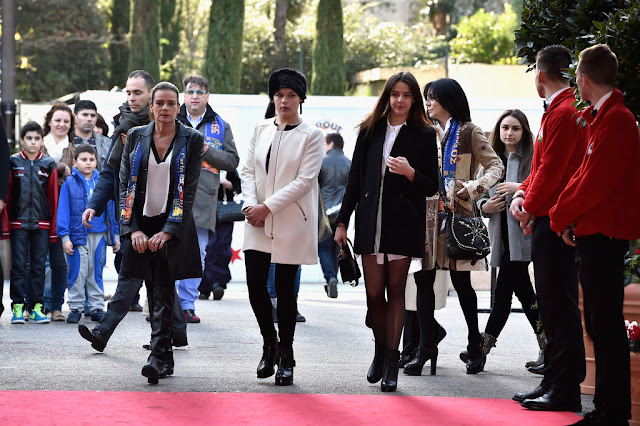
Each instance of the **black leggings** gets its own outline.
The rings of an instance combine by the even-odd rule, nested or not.
[[[264,339],[275,339],[277,334],[274,326],[271,312],[272,308],[271,300],[267,290],[267,283],[271,261],[271,254],[254,250],[246,250],[245,254],[246,276],[250,302],[260,328],[261,334]],[[277,311],[280,345],[285,348],[292,348],[296,323],[297,303],[295,289],[295,280],[299,265],[281,264],[275,264],[275,287],[277,298]]]
[[[420,280],[416,279],[417,289],[417,296],[418,318],[420,326],[420,347],[429,348],[434,342],[434,307],[435,307],[433,286],[435,279],[435,269],[428,271],[421,271],[422,277]],[[470,271],[456,271],[450,270],[449,272],[454,288],[457,292],[459,301],[468,327],[468,341],[469,345],[478,345],[481,341],[478,324],[477,305],[477,299],[475,291],[471,286]]]
[[[411,258],[407,258],[390,261],[386,259],[383,265],[378,264],[375,255],[363,255],[362,259],[367,298],[367,305],[375,340],[378,344],[384,342],[388,350],[397,350],[400,342],[404,319],[405,286]]]
[[[497,338],[505,326],[511,310],[512,297],[514,293],[521,303],[523,310],[535,333],[542,331],[536,296],[530,278],[528,268],[529,262],[519,262],[510,260],[510,254],[508,250],[504,250],[501,261],[494,294],[494,304],[485,329],[486,333]]]

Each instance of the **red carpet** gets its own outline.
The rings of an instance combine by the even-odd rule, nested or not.
[[[377,395],[254,394],[246,393],[181,393],[159,392],[91,392],[69,391],[0,391],[0,424],[33,425],[103,425],[124,424],[147,425],[186,424],[192,425],[227,424],[291,424],[300,425],[323,424],[339,425],[372,424],[432,425],[566,425],[580,420],[574,413],[535,412],[524,409],[518,403],[509,400]]]

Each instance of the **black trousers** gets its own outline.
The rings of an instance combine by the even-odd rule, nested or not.
[[[537,308],[537,299],[530,279],[528,267],[530,262],[510,261],[510,254],[508,250],[504,250],[501,259],[494,295],[494,304],[485,329],[486,333],[497,338],[503,329],[511,312],[512,297],[514,293],[521,303],[523,310],[533,329],[536,333],[540,331],[537,324],[540,320],[539,312]]]
[[[109,339],[122,319],[126,316],[132,303],[137,295],[142,283],[142,279],[132,278],[127,278],[119,273],[117,287],[115,293],[109,301],[106,312],[102,319],[95,327],[105,339]],[[179,299],[176,295],[174,299],[173,320],[172,327],[174,343],[178,345],[183,346],[187,344],[186,323],[186,319],[182,312]]]
[[[246,276],[250,302],[260,328],[261,334],[264,339],[276,339],[276,332],[272,316],[272,306],[270,297],[267,290],[267,283],[271,261],[271,254],[254,250],[245,250]],[[277,311],[280,345],[285,348],[292,348],[296,323],[297,305],[295,287],[295,280],[299,265],[281,264],[275,264],[275,288],[277,296]]]
[[[596,385],[594,403],[596,408],[610,418],[629,419],[631,415],[630,388],[630,355],[623,313],[624,286],[623,281],[624,255],[628,249],[628,241],[609,238],[600,234],[579,239],[578,253],[579,275],[583,291],[585,326],[594,346],[596,369]]]
[[[580,383],[584,380],[586,371],[584,346],[580,312],[578,306],[578,279],[575,249],[565,244],[561,237],[551,230],[549,216],[536,217],[533,234],[532,255],[540,313],[548,341],[544,354],[546,370],[542,383],[543,387],[554,389],[572,396],[580,396]]]

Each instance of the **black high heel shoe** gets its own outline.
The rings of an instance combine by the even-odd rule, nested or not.
[[[257,378],[267,378],[273,375],[275,371],[274,368],[278,351],[278,338],[272,339],[265,339],[263,347],[263,354],[261,359],[257,368]]]
[[[467,374],[476,374],[484,370],[484,366],[486,362],[486,357],[483,351],[482,343],[475,345],[469,345],[467,348],[469,358],[466,365]]]
[[[389,350],[385,356],[383,374],[381,385],[381,392],[391,392],[396,391],[397,387],[397,382],[399,367],[399,358],[400,352],[397,350]]]
[[[438,349],[435,345],[430,348],[418,348],[416,356],[412,361],[404,366],[403,373],[407,375],[414,376],[420,376],[424,365],[427,361],[431,360],[430,368],[430,375],[436,375],[437,361],[438,353]]]
[[[374,358],[370,367],[368,371],[367,378],[368,382],[373,383],[377,383],[382,379],[383,375],[383,371],[385,360],[385,344],[376,344]]]

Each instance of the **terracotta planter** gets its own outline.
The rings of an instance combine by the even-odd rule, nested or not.
[[[595,360],[593,344],[586,331],[584,323],[582,287],[579,287],[579,305],[581,312],[583,331],[583,337],[585,349],[586,369],[586,376],[584,381],[581,385],[581,393],[593,395],[595,391]],[[629,284],[625,289],[625,294],[623,310],[625,319],[629,321],[636,321],[640,324],[640,285],[636,284]],[[635,408],[633,419],[640,425],[640,394],[640,365],[638,365],[635,380],[632,373],[632,402]],[[639,354],[632,354],[631,368],[634,369],[634,359],[638,362],[640,362]]]
[[[581,312],[581,316],[583,333],[583,338],[585,350],[586,372],[585,380],[581,384],[581,393],[585,394],[594,395],[595,393],[595,357],[593,345],[591,338],[588,336],[585,325],[584,316],[582,287],[579,285],[579,307]]]
[[[631,390],[632,418],[629,423],[632,425],[640,425],[640,353],[632,353],[630,355],[631,383]],[[632,283],[625,288],[624,313],[625,320],[631,321],[636,321],[640,324],[640,285]]]
[[[640,353],[632,353],[630,355],[631,383],[631,406],[632,418],[630,421],[630,425],[640,425]]]

